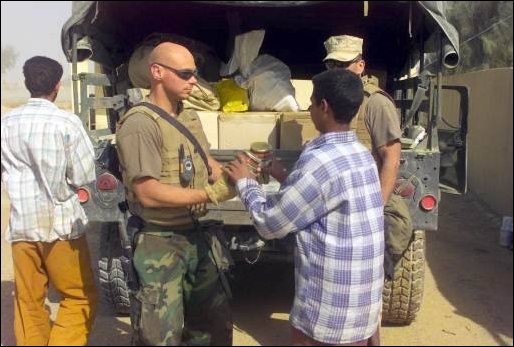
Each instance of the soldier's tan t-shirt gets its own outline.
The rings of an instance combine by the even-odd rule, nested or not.
[[[393,141],[401,138],[402,132],[400,128],[400,120],[396,109],[393,103],[385,96],[379,93],[377,93],[370,96],[368,103],[364,121],[372,139],[372,153],[380,167],[382,163],[381,162],[376,149]]]
[[[145,177],[160,178],[162,166],[161,155],[161,150],[163,143],[161,131],[157,123],[142,113],[135,113],[126,120],[117,133],[117,145],[120,156],[120,164],[125,171],[128,182],[132,183],[133,180]],[[202,148],[207,149],[210,147],[202,130],[198,132],[196,137]],[[179,115],[177,118],[189,116],[187,112]],[[201,128],[201,124],[197,124],[197,126]]]

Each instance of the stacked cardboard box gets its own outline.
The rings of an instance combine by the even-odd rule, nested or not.
[[[208,141],[211,145],[211,149],[231,149],[242,150],[250,148],[251,143],[256,142],[268,142],[274,149],[295,150],[301,150],[305,143],[319,136],[319,132],[315,128],[310,116],[309,112],[287,112],[283,113],[271,112],[220,113],[222,112],[199,111],[198,113],[205,133]]]
[[[235,149],[240,150],[249,149],[252,142],[268,142],[274,149],[301,150],[304,144],[319,135],[313,124],[308,111],[278,113],[280,112],[252,112],[230,113],[200,111],[198,113],[208,140],[211,145],[211,149]],[[291,80],[295,90],[295,97],[302,110],[307,110],[310,105],[310,99],[313,89],[311,80]]]
[[[301,150],[305,143],[319,136],[319,133],[316,129],[311,119],[309,112],[288,112],[281,115],[280,128],[280,149],[289,150]]]
[[[221,113],[219,116],[218,129],[219,149],[249,149],[252,142],[268,142],[274,149],[278,148],[278,127],[279,113],[275,112],[246,112],[244,113]]]
[[[219,149],[218,130],[218,117],[219,111],[197,111],[205,134],[208,142],[211,146],[210,149]]]

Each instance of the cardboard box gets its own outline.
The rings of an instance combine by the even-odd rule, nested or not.
[[[279,113],[275,112],[246,112],[244,113],[220,113],[218,126],[219,130],[219,149],[237,149],[241,150],[250,148],[251,143],[256,142],[268,142],[274,149],[278,148],[278,125]]]
[[[301,150],[305,143],[319,136],[319,133],[316,129],[311,119],[309,112],[288,112],[281,115],[280,134],[280,149],[289,150]]]
[[[196,111],[199,116],[204,132],[206,135],[207,140],[210,144],[212,149],[219,149],[218,134],[218,119],[219,111]]]
[[[292,79],[291,82],[295,90],[295,98],[299,105],[301,110],[308,110],[311,103],[310,100],[311,94],[312,96],[313,85],[311,80],[306,80]]]

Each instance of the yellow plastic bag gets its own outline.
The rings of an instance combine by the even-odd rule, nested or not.
[[[224,79],[214,85],[218,93],[220,99],[221,109],[224,112],[243,112],[249,110],[249,101],[248,96],[246,90],[238,86],[233,79]]]

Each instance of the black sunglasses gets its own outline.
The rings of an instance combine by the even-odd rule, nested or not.
[[[156,62],[152,63],[160,66],[173,72],[180,78],[186,81],[192,78],[193,77],[198,78],[198,70],[196,69],[193,70],[189,69],[176,69],[161,63]]]
[[[347,69],[349,66],[362,60],[362,56],[358,55],[357,57],[350,61],[339,61],[330,59],[325,62],[325,67],[329,70],[339,68]]]

